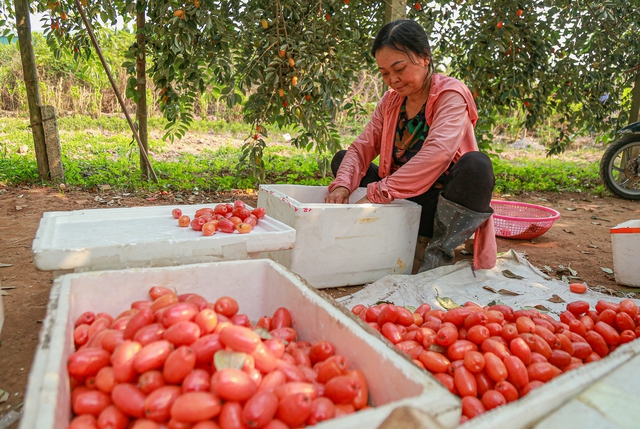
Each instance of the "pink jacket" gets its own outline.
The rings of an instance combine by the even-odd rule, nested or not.
[[[407,198],[419,195],[427,191],[447,168],[452,160],[456,161],[464,153],[478,150],[473,130],[478,117],[474,100],[466,85],[455,79],[443,75],[435,74],[432,79],[429,97],[427,101],[425,115],[429,129],[428,136],[419,152],[394,173],[390,175],[396,127],[399,114],[404,98],[391,89],[384,94],[365,129],[350,146],[342,162],[336,178],[329,186],[329,192],[338,187],[345,187],[352,192],[357,188],[369,165],[380,154],[379,169],[380,181],[370,184],[367,189],[367,197],[373,203],[390,203],[396,198]],[[491,217],[476,230],[474,245],[474,268],[479,269],[489,269],[495,266],[497,254],[493,218]]]

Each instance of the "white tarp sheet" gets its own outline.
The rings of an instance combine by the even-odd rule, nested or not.
[[[541,305],[557,316],[566,309],[566,303],[579,300],[587,301],[593,306],[601,299],[619,303],[624,298],[601,293],[589,289],[583,294],[571,293],[568,283],[550,277],[532,265],[521,255],[511,250],[498,257],[496,267],[490,270],[479,270],[474,273],[471,268],[471,261],[465,260],[451,266],[440,267],[418,275],[390,275],[368,285],[356,293],[337,299],[341,304],[350,309],[357,304],[372,305],[379,301],[388,301],[398,305],[416,307],[423,303],[428,303],[434,308],[442,308],[437,298],[449,298],[461,306],[469,300],[484,305],[498,301],[515,309]],[[555,302],[558,297],[566,302]],[[515,279],[511,274],[521,277]]]

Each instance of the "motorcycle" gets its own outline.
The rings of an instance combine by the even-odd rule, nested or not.
[[[620,138],[609,145],[602,157],[600,163],[599,173],[602,180],[608,190],[619,197],[632,200],[640,200],[640,122],[635,122],[619,130]]]

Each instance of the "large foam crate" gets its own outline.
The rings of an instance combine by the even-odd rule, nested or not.
[[[54,272],[54,277],[62,273],[138,267],[168,266],[197,263],[256,258],[263,252],[292,248],[295,242],[295,230],[268,215],[261,219],[256,227],[248,234],[216,232],[213,236],[205,236],[189,227],[181,228],[171,214],[172,208],[179,208],[192,219],[197,209],[208,207],[213,208],[215,204],[201,205],[158,206],[99,209],[44,213],[32,246],[35,266],[40,270]]]
[[[634,287],[640,287],[640,249],[640,219],[624,222],[610,229],[612,245],[612,253],[615,279],[617,283]]]
[[[276,308],[283,306],[289,309],[300,338],[310,341],[328,340],[334,343],[337,353],[344,355],[352,368],[360,368],[368,379],[370,398],[376,407],[317,425],[318,428],[376,428],[396,407],[406,405],[425,411],[447,427],[456,427],[460,417],[460,402],[435,380],[399,354],[384,341],[369,334],[362,326],[359,320],[330,298],[326,298],[276,262],[266,259],[188,265],[177,267],[145,268],[68,274],[55,279],[48,308],[34,362],[29,377],[20,429],[65,429],[70,420],[69,383],[66,367],[67,358],[73,352],[73,332],[75,319],[85,311],[104,311],[115,315],[128,308],[132,301],[148,298],[148,291],[152,286],[161,285],[174,289],[179,293],[197,293],[212,301],[223,295],[233,296],[239,303],[240,309],[255,322],[260,316],[272,314]]]
[[[296,230],[296,243],[294,249],[281,252],[271,252],[266,254],[305,279],[311,285],[318,288],[365,284],[392,274],[411,274],[421,212],[421,206],[408,200],[397,200],[390,204],[354,204],[366,194],[366,188],[360,188],[352,193],[349,204],[325,204],[324,199],[328,194],[327,186],[277,185],[261,185],[257,204],[266,208],[270,215]]]

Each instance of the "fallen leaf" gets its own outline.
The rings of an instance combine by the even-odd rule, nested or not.
[[[214,365],[216,370],[220,370],[230,368],[241,370],[243,367],[249,354],[224,350],[218,350],[214,355]]]
[[[504,289],[501,289],[497,292],[504,295],[517,296],[521,295],[522,294],[518,293]]]
[[[0,268],[7,267],[8,267],[12,266],[12,264],[0,263]]]
[[[548,265],[544,265],[543,267],[545,271],[548,271],[546,272],[551,273],[555,272],[555,270],[549,266]]]
[[[486,305],[490,306],[499,305],[504,305],[504,303],[499,300],[494,300],[490,302]]]
[[[545,313],[550,311],[545,307],[541,305],[537,305],[535,306],[524,306],[520,308],[523,310],[536,310]]]
[[[562,275],[561,280],[563,282],[567,283],[569,282],[567,277],[564,275]]]
[[[568,211],[576,211],[576,208],[570,207],[569,207],[564,208]]]
[[[594,225],[601,225],[601,223],[597,222],[590,222]]]
[[[595,245],[591,244],[589,244],[588,247],[596,249],[600,248],[599,247]]]
[[[18,211],[22,210],[24,208],[21,206],[15,206],[15,210]]]
[[[515,274],[509,270],[503,270],[502,273],[505,277],[512,279],[525,279],[522,276]]]
[[[6,391],[0,388],[0,403],[6,402],[9,398],[9,392]]]
[[[493,293],[498,293],[497,291],[492,288],[488,286],[483,286],[482,288]]]
[[[566,301],[556,294],[553,294],[551,298],[550,298],[547,300],[553,303],[562,303],[566,302]]]
[[[389,304],[393,305],[393,302],[382,300],[380,301],[378,301],[374,304],[376,305],[385,304]]]
[[[4,290],[0,290],[0,295],[5,296],[11,295],[8,293],[10,292],[8,292]]]
[[[584,254],[594,254],[594,252],[592,252],[581,250],[581,253]]]
[[[567,229],[563,228],[563,231],[567,233],[574,234],[575,236],[575,233],[574,232]]]
[[[445,297],[441,297],[438,295],[436,299],[441,306],[446,309],[449,310],[460,307],[461,306],[454,302],[451,298]]]
[[[111,188],[111,186],[107,184],[105,185],[99,185],[99,189],[102,191],[110,190]]]
[[[253,331],[259,335],[261,339],[266,340],[272,339],[273,338],[271,334],[270,334],[268,330],[262,327],[259,327],[255,329]]]
[[[0,287],[0,290],[8,290],[15,289],[18,287],[14,286],[2,286],[4,287]]]
[[[416,310],[416,308],[412,306],[405,306],[406,310],[407,309],[412,313],[414,313]]]
[[[347,289],[346,288],[338,287],[337,290],[343,292],[347,292]]]
[[[600,267],[601,270],[606,273],[612,275],[614,274],[613,270],[609,268]]]

